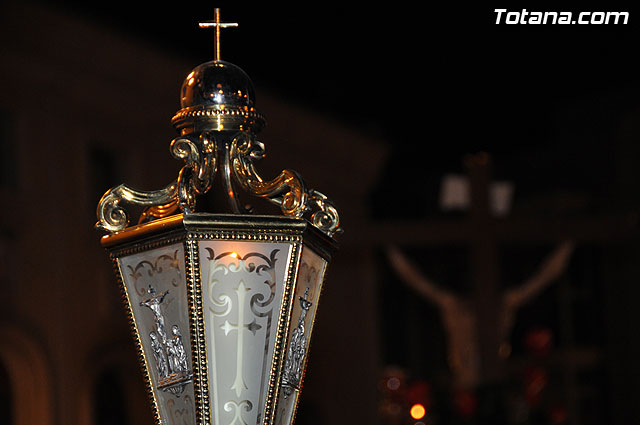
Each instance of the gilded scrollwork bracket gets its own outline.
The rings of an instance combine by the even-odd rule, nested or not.
[[[179,209],[186,214],[195,212],[196,196],[205,194],[212,188],[216,171],[220,168],[223,185],[232,209],[237,213],[248,213],[247,209],[240,206],[234,188],[235,184],[251,195],[264,198],[279,207],[285,216],[302,217],[307,216],[313,225],[323,232],[330,236],[340,232],[338,212],[332,202],[321,192],[307,188],[301,176],[293,170],[284,170],[272,180],[266,182],[257,172],[254,164],[265,156],[265,145],[256,139],[254,133],[247,131],[239,131],[230,137],[226,133],[211,131],[204,131],[197,136],[187,135],[176,138],[171,143],[171,153],[175,158],[184,160],[185,164],[179,172],[178,178],[162,189],[154,191],[139,191],[122,184],[106,192],[99,203],[97,213],[98,219],[97,228],[112,233],[125,229],[129,224],[129,216],[122,204],[130,204],[144,208],[139,220],[141,222],[171,215]]]
[[[254,134],[247,132],[240,132],[233,140],[230,152],[230,157],[234,175],[239,184],[247,191],[253,195],[266,198],[273,203],[280,206],[282,213],[287,216],[301,217],[310,212],[311,222],[322,231],[330,236],[340,232],[338,212],[332,202],[324,195],[318,191],[307,188],[303,179],[296,171],[285,169],[272,181],[264,181],[256,171],[254,163],[265,157],[265,145],[256,139]]]

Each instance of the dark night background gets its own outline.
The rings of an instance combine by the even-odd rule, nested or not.
[[[607,182],[615,178],[615,151],[603,140],[614,137],[621,119],[638,106],[638,59],[635,51],[640,29],[632,9],[607,4],[579,9],[528,7],[527,11],[630,11],[629,25],[496,25],[495,5],[458,6],[386,4],[375,8],[341,4],[311,3],[289,5],[261,3],[223,3],[214,5],[221,8],[223,21],[240,22],[240,27],[222,31],[222,58],[243,67],[259,87],[268,87],[313,109],[386,138],[397,155],[416,158],[415,179],[440,175],[444,171],[455,171],[465,153],[485,151],[495,156],[499,176],[512,179],[517,172],[519,187],[537,191],[545,185],[584,189],[599,197],[607,195]],[[111,2],[102,3],[53,1],[54,5],[158,45],[198,63],[211,59],[213,31],[198,29],[196,21],[213,19],[213,3],[194,2],[185,7],[173,3],[165,6]],[[513,6],[507,11],[519,11],[528,6]]]
[[[619,215],[637,220],[640,203],[640,69],[637,46],[640,41],[640,13],[633,8],[605,3],[577,8],[531,4],[518,6],[409,3],[390,2],[377,8],[315,2],[281,4],[233,2],[157,3],[46,1],[48,5],[138,39],[195,64],[210,60],[213,52],[213,31],[199,29],[196,22],[213,18],[213,7],[220,7],[224,22],[239,22],[239,27],[222,31],[222,58],[245,69],[256,85],[386,142],[390,154],[367,203],[371,221],[421,222],[463,216],[442,212],[437,204],[442,176],[447,173],[464,173],[463,158],[483,151],[491,156],[493,178],[514,182],[513,216],[575,220],[593,219],[605,226]],[[615,417],[617,423],[640,423],[638,379],[637,300],[640,294],[633,283],[640,277],[638,239],[621,242],[614,236],[605,242],[591,240],[577,250],[565,280],[521,312],[513,337],[521,341],[531,326],[551,327],[561,346],[596,346],[605,360],[575,380],[594,386],[591,406],[581,406],[584,425]],[[380,308],[382,363],[401,366],[417,377],[437,380],[441,369],[447,369],[445,356],[430,347],[445,344],[437,311],[413,295],[383,265],[379,293],[388,305]],[[455,291],[469,290],[468,251],[453,244],[414,244],[408,251],[435,280],[444,281]],[[630,13],[628,25],[497,25],[494,9],[504,7],[511,11],[621,11]],[[520,241],[519,246],[501,246],[503,285],[515,284],[532,271],[550,246]],[[422,332],[432,338],[414,345],[408,342],[412,332]],[[569,313],[562,303],[570,298],[575,300]],[[523,355],[523,348],[514,344],[514,355]],[[567,321],[575,322],[575,330],[565,327]],[[303,415],[300,425],[314,421]],[[610,285],[626,282],[619,290]],[[387,310],[402,312],[388,316]]]
[[[223,31],[222,58],[243,67],[258,86],[269,87],[322,113],[386,138],[395,154],[389,163],[390,175],[383,183],[411,192],[411,186],[392,181],[396,166],[402,167],[402,181],[414,179],[429,183],[426,198],[437,192],[437,182],[443,172],[459,171],[462,156],[484,150],[495,157],[495,173],[498,178],[517,179],[518,193],[558,189],[588,193],[590,209],[610,205],[612,195],[618,195],[614,202],[635,202],[633,193],[623,196],[608,192],[612,179],[635,191],[637,186],[619,165],[628,153],[613,145],[623,121],[638,105],[638,61],[635,49],[640,31],[633,9],[599,5],[584,9],[529,7],[528,11],[630,11],[629,25],[495,25],[495,6],[457,6],[390,4],[374,7],[319,3],[289,5],[221,3],[223,21],[238,21],[241,27]],[[186,7],[166,6],[131,7],[125,3],[53,2],[69,10],[158,45],[200,63],[210,59],[213,33],[197,28],[197,20],[213,19],[212,4],[197,2]],[[385,206],[374,199],[374,214],[385,214]],[[401,162],[410,156],[416,165],[407,169]],[[426,211],[434,208],[435,199],[424,199]],[[526,6],[507,8],[517,12]],[[415,209],[405,214],[423,214]]]

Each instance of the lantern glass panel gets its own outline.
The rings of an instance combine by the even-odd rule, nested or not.
[[[207,356],[212,424],[242,423],[262,423],[269,393],[273,392],[273,384],[277,366],[278,350],[278,331],[285,294],[291,291],[289,271],[293,263],[293,243],[207,240],[199,242],[199,256],[201,265],[203,310],[207,345]]]
[[[293,305],[291,319],[289,326],[289,340],[287,344],[285,362],[283,367],[281,393],[278,403],[276,416],[278,420],[277,425],[290,424],[293,420],[300,391],[309,348],[309,344],[323,282],[327,261],[305,245],[302,251],[296,282],[295,294],[292,298]]]
[[[184,247],[181,242],[121,257],[117,260],[125,290],[128,305],[134,318],[134,331],[145,356],[144,366],[151,381],[153,401],[160,416],[166,418],[182,417],[182,421],[186,423],[194,419],[194,390],[192,380],[192,357],[189,333],[189,326]]]

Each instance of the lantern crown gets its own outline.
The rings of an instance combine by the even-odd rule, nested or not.
[[[222,23],[220,16],[220,10],[216,7],[213,21],[199,22],[200,28],[215,28],[214,60],[199,65],[186,77],[181,88],[180,101],[181,108],[172,119],[172,123],[180,133],[185,134],[210,130],[216,131],[231,130],[245,130],[257,133],[265,124],[264,117],[255,110],[255,92],[253,84],[248,75],[239,67],[231,63],[221,60],[220,45],[221,29],[237,27],[238,23]]]
[[[255,109],[255,90],[250,78],[240,67],[220,59],[220,29],[238,26],[236,23],[221,23],[219,9],[216,9],[215,20],[199,24],[204,28],[212,27],[216,30],[214,60],[199,65],[185,78],[180,91],[180,108],[171,121],[180,135],[171,142],[170,146],[173,157],[186,161],[177,178],[163,189],[152,191],[138,191],[123,184],[107,191],[98,205],[96,228],[112,233],[123,231],[131,222],[124,204],[142,207],[138,224],[179,213],[195,213],[197,196],[206,194],[214,185],[214,179],[222,188],[231,211],[236,214],[247,214],[254,210],[239,199],[240,191],[265,199],[278,206],[285,216],[308,219],[313,225],[330,237],[340,232],[338,212],[328,197],[316,190],[308,188],[301,176],[293,170],[284,170],[272,180],[265,180],[256,172],[255,163],[265,156],[265,146],[255,136],[265,126],[265,118]]]

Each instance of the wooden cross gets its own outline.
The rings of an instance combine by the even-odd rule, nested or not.
[[[220,8],[215,8],[214,16],[214,20],[210,21],[200,22],[199,25],[200,28],[215,28],[215,37],[214,54],[214,58],[216,61],[220,60],[220,29],[223,28],[237,27],[239,23],[220,23]]]

